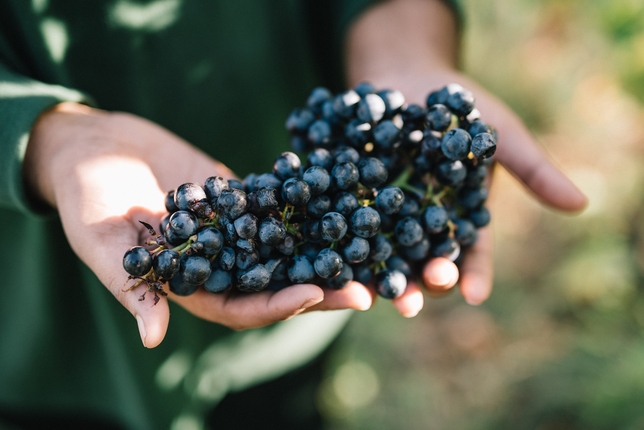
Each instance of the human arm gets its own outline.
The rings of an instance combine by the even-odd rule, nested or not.
[[[495,126],[499,134],[498,148],[495,158],[537,198],[546,205],[565,211],[580,211],[586,204],[586,198],[548,159],[515,113],[469,78],[457,70],[458,36],[457,25],[453,11],[441,0],[390,0],[370,8],[355,22],[348,34],[345,50],[348,84],[353,85],[361,81],[369,81],[379,88],[390,88],[402,91],[408,102],[424,105],[427,93],[453,81],[474,92],[477,106],[487,122]],[[431,290],[444,290],[452,287],[459,279],[462,293],[468,303],[480,304],[489,296],[492,286],[492,234],[487,226],[479,231],[479,240],[467,253],[459,272],[453,263],[441,258],[430,261],[423,272],[424,283]],[[405,294],[394,302],[401,313],[410,316],[415,314],[424,306],[420,288],[413,283]]]

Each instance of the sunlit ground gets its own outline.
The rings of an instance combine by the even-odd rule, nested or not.
[[[326,381],[319,393],[319,406],[337,429],[640,429],[644,427],[644,177],[644,3],[638,0],[465,0],[464,68],[518,112],[556,162],[590,198],[589,208],[580,216],[563,215],[539,205],[503,169],[498,169],[490,205],[493,211],[496,243],[496,281],[492,298],[479,308],[466,305],[457,290],[445,298],[430,299],[422,313],[412,321],[400,318],[389,304],[381,300],[374,310],[356,316],[339,344]]]

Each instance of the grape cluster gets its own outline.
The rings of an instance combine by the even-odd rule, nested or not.
[[[241,181],[212,176],[202,184],[186,183],[167,193],[165,205],[169,213],[160,221],[160,234],[149,224],[142,222],[152,235],[143,246],[134,246],[125,253],[122,264],[134,282],[128,291],[145,282],[148,286],[140,301],[149,290],[157,303],[166,281],[174,294],[186,296],[202,287],[211,292],[277,290],[293,284],[309,282],[339,290],[354,280],[366,285],[372,284],[381,296],[394,299],[404,292],[409,277],[418,274],[427,258],[446,257],[458,263],[462,248],[471,246],[477,239],[477,229],[490,223],[490,213],[484,205],[488,195],[485,180],[496,146],[496,130],[481,120],[471,92],[454,83],[427,95],[426,106],[407,104],[401,92],[387,89],[380,91],[366,81],[337,95],[321,87],[313,89],[304,107],[294,109],[285,122],[294,152],[307,153],[305,163],[293,152],[284,152],[276,158],[271,173],[250,174]]]

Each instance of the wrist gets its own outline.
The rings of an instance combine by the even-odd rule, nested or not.
[[[452,9],[440,0],[391,0],[375,6],[365,12],[351,28],[348,34],[345,50],[348,83],[352,86],[361,81],[369,81],[379,87],[387,87],[399,89],[401,83],[420,74],[443,74],[452,73],[456,68],[459,37],[456,18]]]
[[[43,202],[52,207],[56,208],[55,185],[57,179],[69,172],[74,159],[69,155],[74,153],[73,142],[77,141],[88,140],[92,137],[88,134],[92,129],[96,131],[102,128],[81,125],[92,123],[97,126],[105,114],[101,111],[77,103],[65,102],[56,105],[42,113],[32,127],[23,163],[23,179],[30,197],[36,201]]]

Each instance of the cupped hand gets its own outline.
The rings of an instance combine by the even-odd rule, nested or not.
[[[365,80],[382,89],[386,88],[400,90],[405,96],[407,102],[425,106],[427,94],[454,82],[473,92],[482,120],[495,127],[499,134],[495,159],[524,185],[529,192],[546,205],[573,213],[582,210],[587,204],[586,198],[546,155],[517,115],[503,103],[458,70],[456,66],[460,39],[457,20],[452,9],[442,0],[417,1],[413,0],[390,0],[371,7],[354,24],[349,31],[345,51],[348,80],[351,86]],[[489,226],[478,230],[478,241],[466,251],[460,269],[447,259],[440,258],[429,261],[421,274],[422,282],[431,292],[449,291],[458,281],[463,296],[468,303],[475,305],[484,302],[491,294],[493,271],[492,234]],[[413,316],[423,308],[423,296],[417,284],[411,283],[404,295],[392,302],[404,316]]]
[[[229,169],[158,125],[133,115],[122,113],[111,113],[72,103],[63,103],[42,114],[32,130],[24,165],[25,179],[34,196],[57,209],[67,238],[74,251],[116,298],[136,318],[143,345],[151,348],[161,343],[168,327],[170,314],[168,302],[163,298],[156,303],[149,292],[145,300],[138,300],[147,287],[143,284],[131,291],[126,291],[127,274],[122,265],[123,254],[132,246],[141,244],[150,235],[139,219],[156,227],[166,211],[164,203],[166,192],[185,182],[203,183],[210,176],[235,177]],[[267,291],[251,294],[212,294],[202,290],[184,298],[170,293],[169,297],[196,316],[237,330],[262,326],[286,319],[324,301],[324,290],[314,284],[292,286],[277,292]],[[364,310],[371,305],[372,297],[370,291],[358,284],[341,293],[329,294],[330,299],[321,306],[325,309],[355,308]]]

